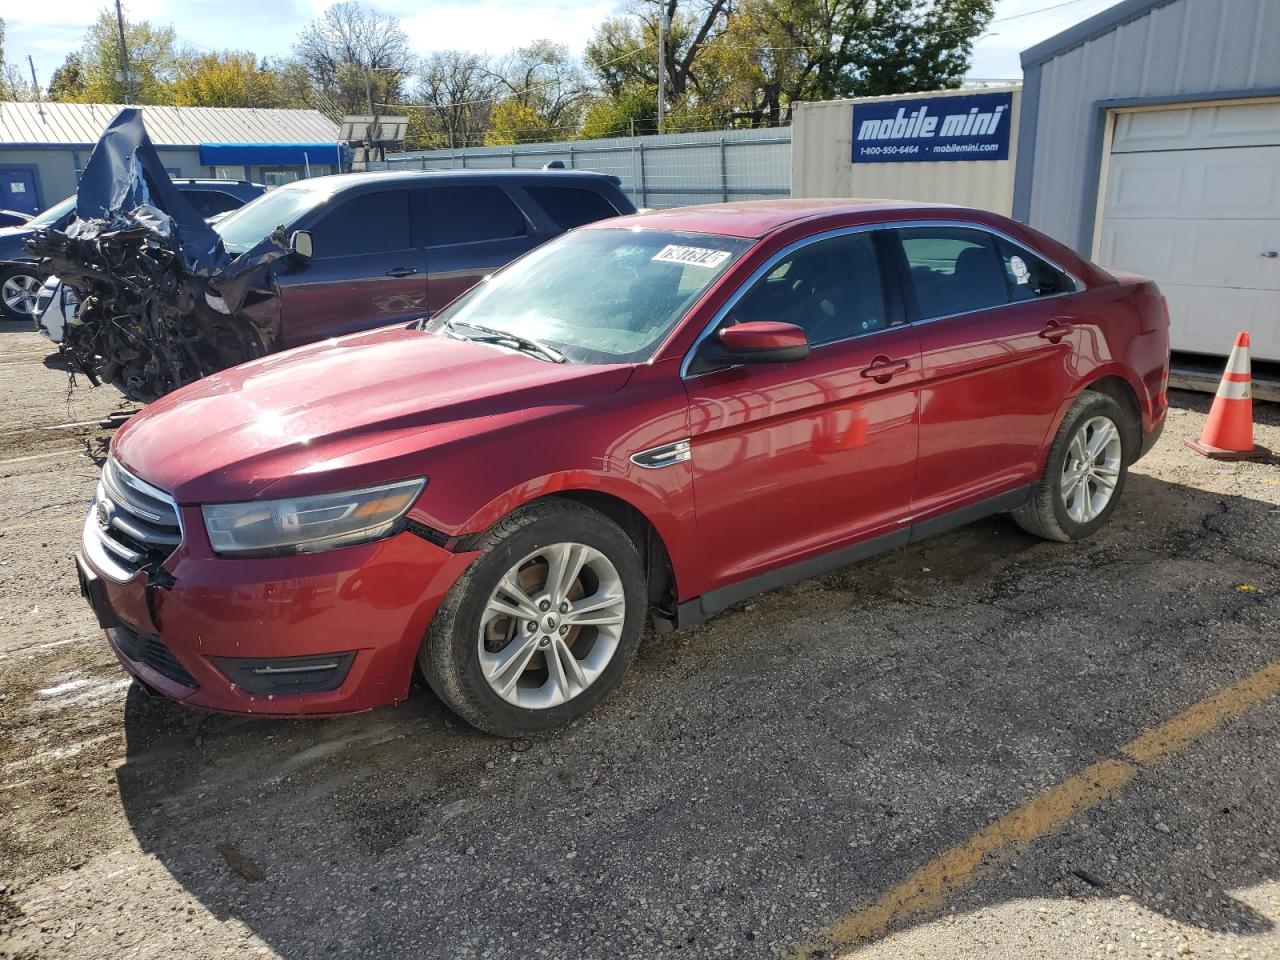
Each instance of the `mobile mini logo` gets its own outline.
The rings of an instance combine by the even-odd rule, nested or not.
[[[977,106],[964,113],[937,115],[930,112],[926,104],[908,114],[906,107],[898,109],[895,116],[879,119],[864,120],[858,127],[857,141],[906,140],[938,137],[943,138],[990,135],[997,132],[1008,107],[1004,103],[985,113]]]

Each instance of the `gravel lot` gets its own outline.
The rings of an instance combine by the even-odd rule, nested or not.
[[[440,957],[749,957],[841,955],[822,933],[956,844],[1218,690],[1280,659],[1280,473],[1272,463],[1213,464],[1180,446],[1202,426],[1207,398],[1178,394],[1165,439],[1136,469],[1115,519],[1095,540],[1068,546],[1035,542],[1002,517],[760,598],[690,632],[648,639],[623,686],[593,715],[552,737],[511,743],[482,736],[452,718],[424,687],[401,706],[341,720],[270,721],[201,714],[132,690],[78,595],[70,556],[108,434],[95,421],[121,404],[108,389],[68,388],[44,341],[15,323],[0,327],[0,664],[0,957]],[[986,856],[970,884],[849,950],[866,957],[1280,957],[1280,701],[1270,697],[1039,838]],[[1280,408],[1258,408],[1260,441],[1280,450]]]

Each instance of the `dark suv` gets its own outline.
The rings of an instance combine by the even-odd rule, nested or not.
[[[380,172],[337,175],[295,182],[278,188],[214,224],[230,254],[244,253],[281,225],[295,254],[274,265],[280,300],[280,348],[434,313],[493,271],[568,229],[635,210],[614,176],[576,171],[488,171]]]
[[[37,257],[26,250],[26,242],[40,229],[64,230],[74,217],[77,198],[73,195],[48,208],[22,225],[0,229],[0,317],[11,319],[26,319],[32,316],[38,290],[49,274]],[[237,209],[266,192],[265,185],[246,181],[186,178],[178,178],[172,182],[202,218],[210,219]]]

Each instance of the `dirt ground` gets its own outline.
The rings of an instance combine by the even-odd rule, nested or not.
[[[1221,465],[1197,457],[1179,443],[1202,427],[1207,398],[1178,394],[1164,440],[1135,470],[1114,521],[1093,540],[1073,546],[1038,542],[1001,517],[754,600],[693,631],[648,639],[623,686],[589,717],[547,738],[513,743],[482,736],[455,719],[422,687],[403,705],[341,720],[271,721],[197,713],[132,689],[79,598],[70,558],[108,434],[96,420],[122,404],[106,389],[69,391],[46,343],[17,324],[0,332],[0,858],[0,957],[776,957],[1280,957],[1280,700],[1238,683],[1280,661],[1280,472],[1273,463]],[[1280,450],[1280,409],[1259,406],[1259,440]],[[1162,732],[1160,762],[1138,762],[1135,741],[1154,728]]]

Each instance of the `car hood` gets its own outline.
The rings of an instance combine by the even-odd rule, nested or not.
[[[234,501],[336,490],[429,473],[431,450],[533,415],[539,407],[588,407],[594,398],[616,391],[626,382],[633,367],[556,364],[493,346],[393,327],[314,344],[266,357],[213,375],[174,392],[144,408],[116,433],[111,452],[124,467],[184,504]]]

